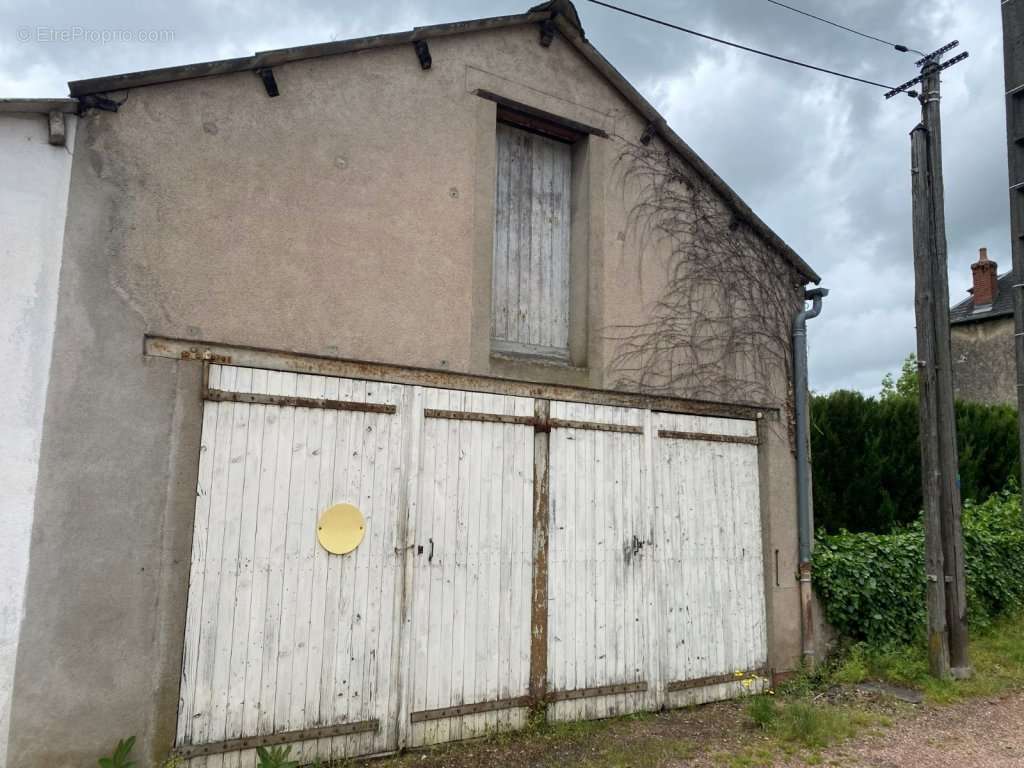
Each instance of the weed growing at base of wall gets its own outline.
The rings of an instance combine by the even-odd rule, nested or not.
[[[100,768],[133,768],[137,763],[128,759],[137,737],[133,736],[126,739],[119,740],[114,752],[110,757],[103,757],[98,760],[98,764]]]
[[[813,558],[814,588],[824,604],[826,619],[844,636],[880,647],[919,640],[926,621],[925,607],[924,536],[921,521],[892,534],[848,533],[818,536]],[[1015,485],[980,504],[965,502],[963,516],[964,541],[970,627],[976,629],[985,627],[995,618],[1024,608],[1024,519],[1021,514],[1021,496]]]
[[[291,746],[285,747],[276,746],[269,749],[262,747],[257,747],[258,762],[256,768],[299,768],[299,761],[290,760]]]

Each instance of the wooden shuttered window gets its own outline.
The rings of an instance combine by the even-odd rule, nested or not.
[[[572,144],[499,122],[497,128],[495,229],[492,280],[492,349],[497,352],[542,356],[569,361],[570,256]]]

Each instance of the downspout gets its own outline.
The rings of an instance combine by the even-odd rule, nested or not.
[[[805,291],[804,298],[813,302],[810,310],[804,309],[794,317],[792,331],[794,365],[797,501],[799,553],[799,577],[801,608],[802,650],[803,661],[807,667],[813,668],[815,660],[814,642],[813,601],[811,578],[811,557],[813,534],[813,525],[810,492],[809,425],[806,321],[818,316],[821,312],[822,300],[830,292],[823,287]]]

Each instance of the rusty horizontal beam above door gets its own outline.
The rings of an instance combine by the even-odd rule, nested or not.
[[[658,438],[714,442],[758,445],[760,441],[758,437],[754,436],[741,436],[694,432],[690,432],[667,430],[658,430]]]
[[[373,719],[277,733],[233,739],[197,745],[184,745],[174,748],[173,754],[185,759],[251,749],[258,747],[288,744],[296,742],[378,731],[380,721]]]
[[[424,409],[424,417],[426,418],[496,423],[534,426],[538,423],[534,416],[522,416],[438,409]]]
[[[551,428],[588,430],[614,432],[636,434],[643,434],[643,430],[642,426],[624,425],[607,423],[556,419],[550,419],[548,423]]]
[[[518,708],[528,708],[532,702],[528,695],[514,698],[466,704],[443,708],[413,712],[410,718],[412,723],[466,716],[486,712]]]
[[[216,389],[207,389],[203,395],[204,399],[217,402],[233,402],[237,403],[270,405],[288,407],[315,408],[333,410],[365,412],[387,414],[394,414],[398,411],[396,406],[388,404],[335,400],[329,399],[232,392]]]
[[[646,409],[662,412],[752,420],[764,418],[779,419],[779,407],[760,404],[715,402],[535,382],[518,381],[492,376],[361,361],[237,345],[147,335],[144,339],[145,355],[184,361],[207,361],[244,367],[367,380],[398,384],[624,407]]]
[[[767,677],[767,671],[762,669],[738,673],[727,673],[689,680],[673,681],[666,684],[665,688],[666,692],[675,692],[734,682],[741,683],[746,680],[751,680],[760,677]]]
[[[546,699],[549,703],[613,695],[643,692],[648,691],[648,684],[645,680],[639,682],[618,684],[558,691],[554,691],[547,694]]]

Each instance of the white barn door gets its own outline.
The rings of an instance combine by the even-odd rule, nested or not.
[[[766,625],[756,422],[672,414],[654,414],[655,517],[658,522],[657,574],[661,588],[660,611],[662,670],[667,705],[675,706],[737,695],[750,673],[763,670],[767,662]]]
[[[407,709],[400,720],[409,730],[402,746],[416,746],[474,737],[490,731],[521,727],[526,722],[530,659],[533,477],[534,472],[533,399],[444,390],[417,389],[419,424],[413,431],[411,491],[408,611],[404,631],[408,648],[405,680]]]
[[[656,629],[651,624],[657,596],[653,565],[655,528],[647,488],[648,473],[645,458],[645,411],[556,401],[551,403],[549,534],[548,698],[553,703],[548,716],[561,720],[604,717],[651,708],[654,701],[657,660],[651,647]]]
[[[526,724],[532,667],[550,719],[596,718],[735,695],[744,676],[764,668],[767,656],[756,423],[748,421],[658,413],[647,410],[457,391],[212,365],[204,411],[176,746],[192,768],[240,768],[253,764],[256,743],[291,743],[293,760],[335,759],[462,739]],[[366,539],[348,555],[329,555],[316,538],[318,521],[325,508],[348,501],[366,516]],[[544,511],[545,486],[535,487],[535,430],[548,430],[547,531],[533,531],[534,513]],[[534,576],[534,544],[547,558]]]
[[[190,766],[252,766],[256,754],[246,747],[252,737],[279,733],[294,743],[291,757],[302,760],[386,751],[397,744],[397,674],[402,442],[401,419],[395,413],[402,389],[393,385],[211,365],[210,394],[243,401],[205,402],[176,747],[193,758]],[[321,510],[340,501],[359,506],[367,521],[367,538],[354,552],[343,557],[329,555],[317,542],[316,527]],[[268,399],[284,403],[317,402],[321,407],[267,404]],[[298,740],[307,729],[315,729],[315,739]]]
[[[549,717],[556,719],[592,718],[723,698],[764,683],[748,679],[766,666],[767,655],[756,422],[660,413],[643,410],[555,402],[551,404],[550,466],[548,663]]]

